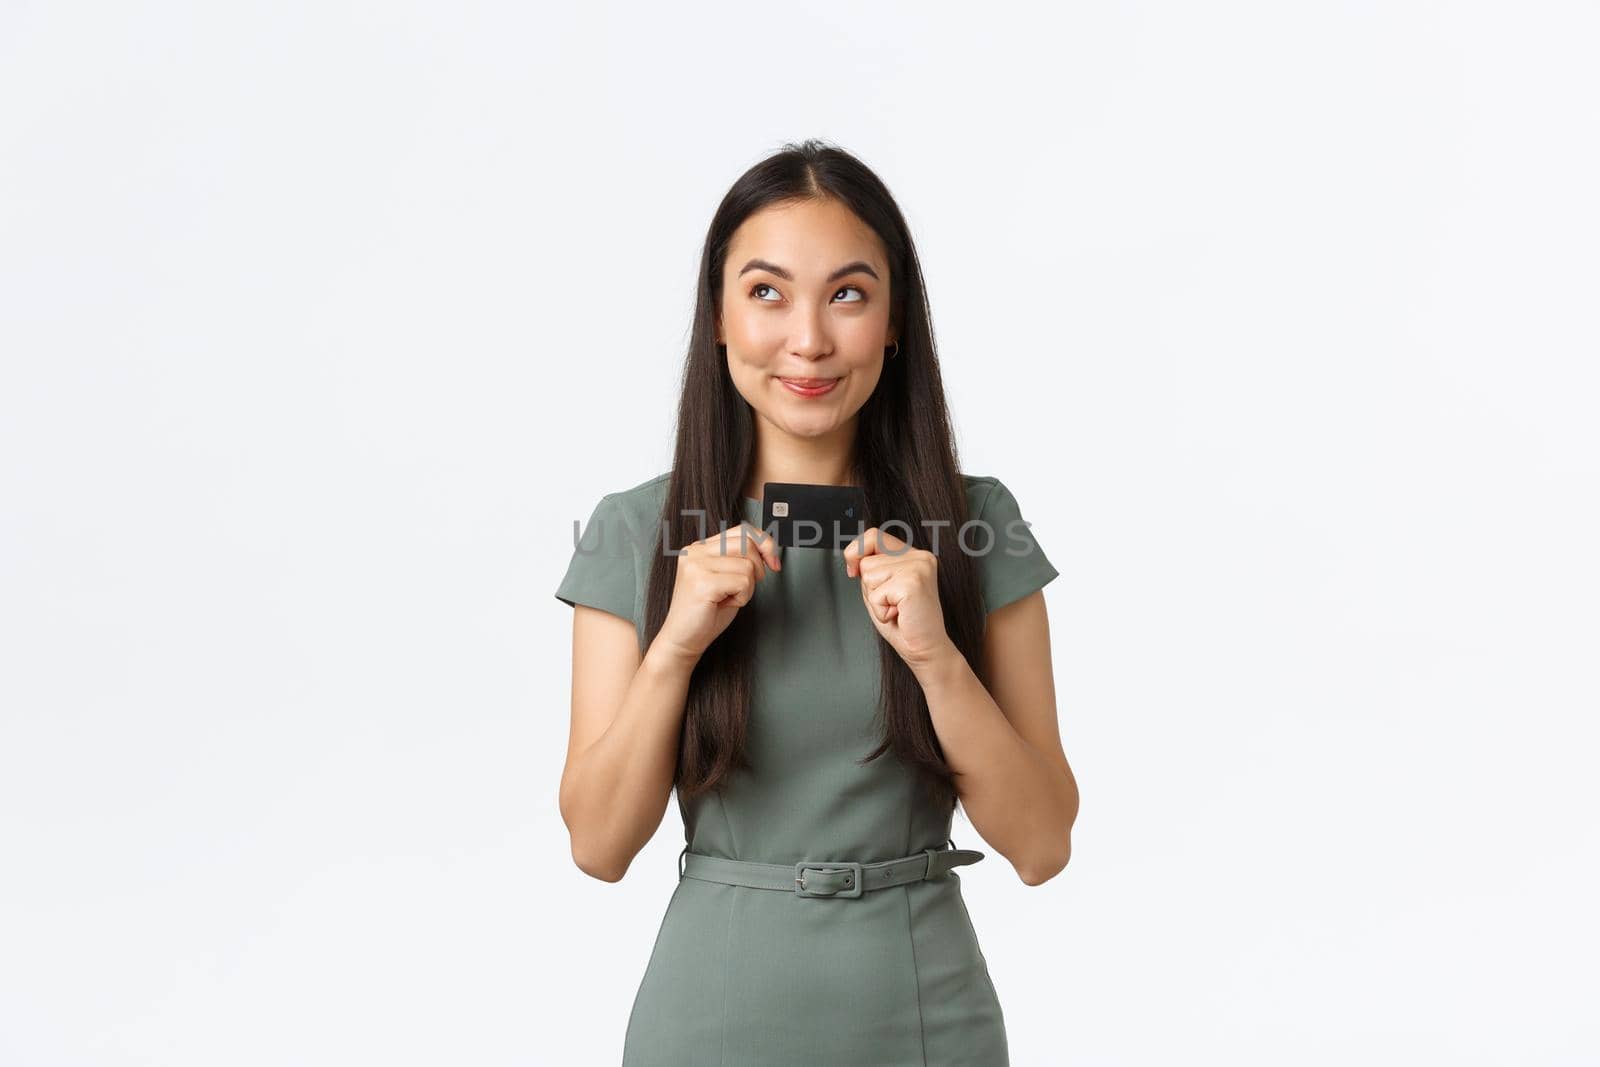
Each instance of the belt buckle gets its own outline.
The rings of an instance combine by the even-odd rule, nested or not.
[[[833,897],[858,898],[862,896],[864,885],[861,862],[799,862],[795,868],[795,891],[797,896],[806,897]],[[807,888],[804,874],[809,870],[824,873],[850,872],[850,887],[842,890],[824,891],[814,891]]]

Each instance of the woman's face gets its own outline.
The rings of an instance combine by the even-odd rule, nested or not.
[[[886,254],[876,234],[846,207],[833,200],[798,202],[770,207],[748,217],[735,232],[724,268],[718,341],[725,344],[729,371],[734,385],[759,416],[783,432],[802,437],[818,437],[848,428],[879,382],[887,347],[895,341],[890,331],[890,278]],[[834,383],[821,393],[792,388],[783,379],[828,379]]]

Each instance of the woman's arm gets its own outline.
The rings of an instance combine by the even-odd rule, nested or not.
[[[568,751],[560,785],[559,808],[570,835],[573,860],[586,873],[603,881],[617,882],[659,826],[671,796],[689,680],[697,658],[658,638],[642,657],[633,622],[581,604],[575,606],[573,629],[572,706]]]
[[[981,668],[985,684],[953,645],[942,655],[916,670],[929,704],[933,725],[952,768],[959,774],[959,796],[970,820],[985,840],[1006,856],[1026,884],[1038,885],[1058,874],[1071,858],[1071,831],[1079,809],[1079,790],[1061,744],[1056,710],[1047,613],[1043,593],[1039,590],[988,615]]]
[[[753,598],[759,581],[781,568],[781,556],[773,538],[745,521],[732,530],[721,530],[684,546],[678,556],[668,614],[642,658],[632,620],[574,602],[571,732],[558,805],[571,836],[573,859],[584,872],[606,881],[621,880],[632,860],[659,827],[672,791],[691,675],[705,650]]]

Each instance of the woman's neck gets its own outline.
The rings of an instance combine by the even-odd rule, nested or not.
[[[769,482],[780,482],[831,485],[856,485],[855,452],[854,447],[855,423],[852,419],[849,425],[824,437],[810,438],[793,437],[769,426],[759,426],[756,457],[743,491],[746,497],[759,500],[763,495],[763,486]]]

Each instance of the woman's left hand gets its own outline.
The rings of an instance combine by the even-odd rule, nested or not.
[[[847,575],[860,580],[862,596],[873,625],[913,670],[933,663],[954,647],[948,636],[938,592],[937,557],[929,550],[917,548],[875,526],[866,530],[843,550]]]

